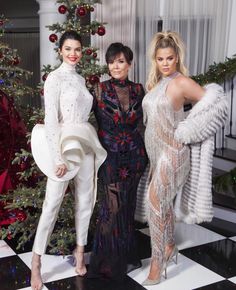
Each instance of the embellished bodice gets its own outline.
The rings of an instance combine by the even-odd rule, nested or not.
[[[50,148],[50,150],[53,155],[56,164],[63,163],[60,153],[59,143],[60,133],[60,126],[72,124],[73,125],[88,121],[89,116],[93,102],[93,98],[85,86],[85,79],[76,73],[75,67],[64,62],[58,68],[49,74],[45,82],[44,89],[45,113],[45,123],[46,135]]]
[[[151,162],[152,168],[156,167],[161,154],[165,151],[167,156],[169,151],[178,153],[178,151],[182,149],[182,145],[177,142],[174,137],[174,133],[180,121],[184,120],[185,116],[184,110],[182,107],[179,111],[175,111],[170,97],[166,93],[168,85],[171,80],[180,74],[177,72],[170,76],[162,78],[159,82],[144,98],[143,102],[144,122],[146,127],[145,134],[145,143],[147,152],[149,156]]]
[[[138,124],[141,123],[143,115],[142,110],[142,100],[145,93],[141,84],[136,84],[128,80],[121,82],[111,79],[112,80],[105,81],[100,84],[95,97],[95,105],[94,110],[96,118],[98,122],[98,134],[101,142],[105,149],[114,152],[118,152],[130,150],[133,150],[140,146],[144,147],[143,141],[138,130]]]

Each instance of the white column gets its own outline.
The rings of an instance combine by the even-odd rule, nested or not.
[[[49,35],[55,32],[49,30],[46,26],[58,23],[62,23],[66,20],[66,15],[58,13],[58,8],[59,4],[54,0],[36,0],[39,4],[40,8],[38,12],[40,19],[40,68],[42,69],[43,65],[47,65],[49,64],[53,66],[57,64],[58,64],[57,55],[54,49],[55,48],[55,44],[49,41]],[[57,35],[59,39],[59,34],[57,34]]]

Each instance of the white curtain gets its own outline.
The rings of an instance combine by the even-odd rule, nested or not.
[[[98,55],[99,60],[100,58],[100,64],[106,64],[105,59],[105,53],[107,48],[111,43],[116,42],[122,42],[123,44],[129,46],[134,52],[135,46],[135,34],[136,0],[125,0],[127,1],[119,0],[103,0],[101,5],[97,3],[95,11],[92,14],[93,19],[91,20],[96,20],[100,22],[106,22],[106,34],[103,36],[98,36],[97,34],[91,38],[91,45],[95,47],[99,48]],[[134,66],[130,73],[130,79],[133,80],[134,78]]]
[[[163,30],[173,30],[179,32],[184,40],[186,45],[186,64],[189,69],[190,75],[194,75],[205,72],[210,64],[216,62],[224,61],[227,54],[227,47],[228,43],[230,19],[232,4],[232,0],[165,0],[164,4],[163,19]]]
[[[101,64],[105,64],[105,52],[110,43],[118,41],[130,46],[134,53],[133,69],[130,74],[130,79],[145,85],[149,64],[147,53],[149,45],[153,35],[158,31],[162,30],[173,30],[179,32],[183,39],[186,45],[186,64],[189,69],[190,75],[194,75],[205,72],[209,66],[215,62],[224,61],[227,54],[230,18],[232,5],[232,0],[131,0],[103,0],[102,5],[98,4],[94,12],[91,16],[98,21],[107,22],[106,29],[106,33],[103,37],[96,35],[91,38],[92,45],[99,48],[98,55]]]
[[[129,76],[131,80],[140,82],[145,85],[148,66],[147,57],[147,49],[153,35],[157,30],[160,12],[161,0],[147,0],[149,1],[141,0],[103,0],[101,5],[97,4],[95,11],[92,15],[93,19],[107,23],[106,28],[106,34],[101,37],[96,35],[92,37],[91,42],[92,45],[99,48],[98,56],[101,64],[105,64],[105,52],[110,43],[118,41],[123,43],[131,48],[134,53],[134,58],[132,68]]]
[[[160,14],[161,16],[162,5],[161,7],[162,1],[160,0],[137,0],[136,15],[136,20],[135,27],[136,25],[135,42],[135,50],[136,62],[134,63],[135,67],[135,81],[140,82],[145,86],[146,83],[148,68],[149,70],[148,51],[149,45],[154,34],[160,29],[161,21]]]

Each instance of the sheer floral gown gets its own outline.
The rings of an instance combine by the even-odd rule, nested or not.
[[[100,84],[96,93],[94,111],[98,125],[98,135],[101,143],[107,151],[108,155],[106,160],[99,169],[99,180],[102,185],[102,193],[103,197],[100,205],[89,268],[88,273],[88,277],[95,278],[100,276],[117,279],[122,279],[126,273],[133,269],[140,267],[141,263],[138,257],[134,233],[134,212],[135,214],[137,188],[140,178],[147,164],[147,157],[143,139],[139,133],[138,126],[142,121],[142,100],[144,96],[144,91],[141,84],[136,84],[128,80],[122,81],[111,79]]]
[[[170,99],[166,94],[167,86],[172,79],[178,76],[178,72],[172,75],[161,79],[157,85],[144,97],[143,102],[144,122],[146,126],[145,135],[145,144],[150,163],[150,182],[148,192],[148,219],[150,231],[152,248],[152,254],[151,263],[155,265],[161,273],[168,257],[167,251],[168,247],[172,247],[175,243],[174,238],[174,221],[173,200],[176,194],[182,187],[186,180],[190,168],[189,149],[188,147],[177,142],[174,137],[175,130],[179,122],[185,118],[185,114],[183,108],[178,111],[174,110]]]

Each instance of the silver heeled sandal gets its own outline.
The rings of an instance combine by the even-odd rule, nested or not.
[[[164,273],[164,279],[167,279],[167,266],[166,268],[167,263],[164,263],[161,272],[160,270],[160,274],[158,278],[153,280],[154,279],[148,279],[150,278],[145,279],[142,283],[142,286],[149,286],[159,284],[161,281],[161,279]]]
[[[171,261],[175,261],[174,262],[176,265],[178,261],[178,254],[179,252],[177,247],[175,245],[171,253],[167,259],[166,262],[166,268]]]

